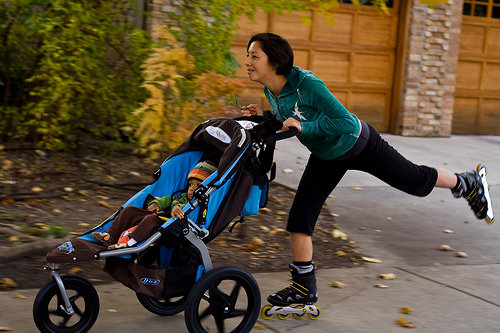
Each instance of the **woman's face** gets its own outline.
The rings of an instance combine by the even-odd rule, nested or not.
[[[258,82],[264,85],[267,79],[273,76],[276,76],[276,68],[269,61],[268,57],[261,48],[260,42],[255,40],[248,49],[245,64],[250,81]]]

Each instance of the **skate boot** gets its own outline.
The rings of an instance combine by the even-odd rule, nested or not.
[[[456,198],[463,197],[466,199],[471,208],[474,212],[477,218],[482,219],[491,224],[495,219],[492,207],[491,199],[489,193],[489,186],[486,179],[486,169],[484,166],[478,165],[475,171],[467,172],[456,174],[458,178],[458,184],[452,189],[452,193]]]
[[[295,319],[299,319],[307,314],[310,319],[317,319],[320,315],[320,308],[313,304],[318,300],[317,294],[316,281],[314,269],[310,273],[299,274],[297,267],[292,264],[289,265],[292,277],[292,280],[289,286],[268,297],[269,304],[262,308],[261,315],[264,319],[270,319],[275,313],[279,319],[285,319],[291,314]]]

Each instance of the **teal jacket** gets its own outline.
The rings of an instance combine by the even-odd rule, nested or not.
[[[361,125],[357,117],[346,109],[330,92],[322,81],[310,71],[304,70],[296,66],[286,75],[287,81],[277,98],[264,86],[264,92],[273,110],[274,116],[277,120],[283,121],[290,117],[292,117],[301,122],[302,132],[297,136],[301,143],[308,148],[312,155],[325,160],[333,159],[340,156],[353,147],[359,137]]]
[[[174,196],[163,196],[163,197],[152,200],[149,204],[150,205],[153,203],[157,203],[161,211],[163,211],[167,214],[171,214],[170,213],[175,206],[179,205],[181,209],[189,202],[189,200],[187,196],[187,193],[182,193],[180,197]]]

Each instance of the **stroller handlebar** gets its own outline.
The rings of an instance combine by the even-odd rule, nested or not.
[[[278,141],[290,138],[297,135],[299,133],[297,128],[295,127],[290,127],[289,130],[279,132],[268,137],[264,140],[269,144],[270,143],[274,143]]]

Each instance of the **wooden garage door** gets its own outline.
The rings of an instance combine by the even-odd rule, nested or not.
[[[283,15],[258,13],[254,22],[244,18],[240,21],[238,34],[233,43],[233,50],[238,61],[242,66],[236,74],[245,81],[247,89],[241,98],[243,103],[258,102],[265,107],[269,107],[262,93],[262,86],[248,81],[244,64],[247,42],[253,33],[262,32],[273,32],[279,34],[288,40],[294,50],[295,58],[295,65],[311,70],[324,81],[329,89],[349,110],[374,126],[380,131],[388,131],[390,117],[397,35],[398,13],[398,0],[390,4],[390,16],[381,16],[375,8],[363,5],[359,11],[351,4],[341,4],[340,9],[334,14],[335,24],[330,24],[319,14],[304,12],[284,13]],[[304,24],[301,17],[305,17],[311,21],[310,25]]]
[[[477,0],[473,1],[465,0],[464,5],[457,77],[452,133],[461,134],[500,134],[500,0]]]

